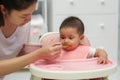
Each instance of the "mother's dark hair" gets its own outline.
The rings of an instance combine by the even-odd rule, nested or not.
[[[37,0],[0,0],[0,5],[3,5],[6,9],[8,12],[9,14],[12,10],[16,10],[20,11],[26,9],[31,5],[32,5],[32,4],[37,2]],[[4,22],[3,15],[0,8],[0,27],[4,25]]]

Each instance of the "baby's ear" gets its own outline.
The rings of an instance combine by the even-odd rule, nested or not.
[[[83,40],[84,38],[84,34],[80,35],[80,40]]]

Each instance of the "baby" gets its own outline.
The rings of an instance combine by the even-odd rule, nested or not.
[[[81,55],[79,55],[78,53],[77,58],[80,59],[79,57],[82,57],[80,56],[86,53],[84,52],[88,52],[85,54],[87,54],[86,58],[98,57],[98,63],[101,64],[106,64],[108,60],[107,58],[107,54],[105,50],[97,48],[96,49],[86,45],[82,44],[81,43],[81,42],[84,38],[85,37],[84,34],[84,25],[83,23],[79,18],[75,17],[69,17],[65,19],[61,25],[59,30],[60,34],[60,42],[61,40],[63,50],[61,50],[66,52],[67,51],[68,53],[72,51],[82,50],[80,49],[83,48],[81,49],[85,51],[82,51]],[[63,58],[66,59],[67,57],[67,60],[69,56],[64,57],[64,56],[63,56],[60,58],[65,57]],[[73,56],[75,55],[74,53]],[[76,57],[75,58],[76,60]]]
[[[87,45],[83,44],[82,43],[83,39],[85,38],[84,33],[84,25],[82,21],[78,18],[73,16],[66,18],[62,23],[59,30],[60,34],[60,41],[62,45],[62,48],[60,56],[56,59],[59,60],[64,60],[79,59],[84,59],[89,58],[98,57],[98,64],[107,64],[108,60],[106,51],[102,49],[97,48],[93,48]],[[88,79],[91,80],[105,80],[105,78],[96,78],[94,79]],[[46,80],[50,80],[48,79],[43,79]]]

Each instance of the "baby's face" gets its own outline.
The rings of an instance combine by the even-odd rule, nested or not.
[[[60,31],[60,40],[62,44],[62,46],[64,50],[68,50],[69,51],[74,49],[79,46],[80,42],[80,36],[77,31],[76,28],[62,28]]]

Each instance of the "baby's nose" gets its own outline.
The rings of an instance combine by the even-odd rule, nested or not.
[[[70,39],[65,39],[64,42],[68,42],[69,40]]]

